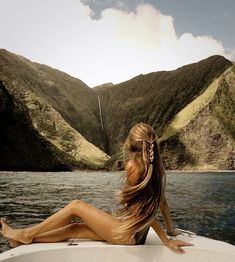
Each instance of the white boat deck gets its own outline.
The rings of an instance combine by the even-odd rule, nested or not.
[[[124,261],[133,262],[183,262],[207,262],[211,261],[216,262],[235,262],[235,246],[224,242],[218,241],[188,233],[177,236],[177,239],[192,243],[194,246],[184,248],[186,252],[185,254],[178,254],[173,252],[163,245],[152,229],[150,229],[145,245],[132,246],[112,245],[105,242],[82,240],[70,240],[67,242],[44,244],[39,244],[23,245],[0,254],[0,261],[11,262],[45,262],[49,261],[54,262],[77,262],[81,261],[86,262],[94,261],[97,262],[126,262]]]

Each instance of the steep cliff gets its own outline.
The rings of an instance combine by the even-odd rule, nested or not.
[[[0,123],[1,121],[0,130],[0,170],[71,170],[71,166],[64,153],[60,153],[52,144],[46,142],[40,134],[34,129],[29,116],[27,113],[27,109],[24,105],[17,101],[11,96],[2,82],[0,82]]]
[[[231,62],[220,56],[213,56],[199,62],[182,67],[176,70],[151,73],[146,75],[140,75],[128,81],[115,85],[111,83],[105,84],[92,89],[87,86],[80,80],[47,66],[38,64],[4,50],[0,50],[0,170],[70,170],[74,168],[86,168],[95,169],[104,167],[118,169],[122,168],[120,149],[131,127],[138,122],[146,122],[153,126],[158,135],[164,163],[167,169],[234,169],[235,105],[235,69]],[[107,154],[112,155],[111,159]]]
[[[61,114],[61,115],[69,125],[79,131],[88,141],[101,148],[103,147],[103,140],[102,136],[99,116],[97,96],[95,92],[80,80],[70,76],[67,74],[48,66],[35,63],[21,56],[9,52],[1,48],[0,53],[0,79],[4,80],[10,86],[13,80],[17,80],[17,83],[25,90],[29,90],[39,97],[41,97],[51,105],[55,110]]]
[[[70,170],[75,167],[93,169],[102,168],[108,157],[105,153],[88,141],[63,118],[59,111],[62,111],[64,115],[71,113],[73,117],[71,122],[79,122],[78,126],[83,126],[82,130],[87,131],[86,136],[89,138],[92,128],[97,129],[97,139],[99,139],[100,126],[95,113],[97,109],[91,103],[95,104],[96,94],[91,95],[82,87],[80,88],[75,85],[80,80],[72,79],[63,73],[58,72],[45,66],[36,65],[23,58],[1,49],[0,56],[0,119],[1,123],[0,130],[0,170]],[[55,78],[56,84],[50,84],[49,79],[53,79],[53,74],[59,74]],[[43,77],[40,75],[45,70],[48,75]],[[73,108],[69,106],[77,103],[79,106]],[[87,110],[91,116],[86,119]],[[73,86],[70,85],[73,80],[75,82]],[[76,101],[71,99],[81,97]],[[81,100],[87,97],[87,101]],[[65,84],[68,79],[68,85]]]
[[[163,129],[162,134],[158,140],[160,147],[162,158],[166,169],[181,170],[235,170],[235,79],[235,66],[233,65],[226,70],[212,81],[210,85],[199,95],[176,114],[168,124]],[[122,156],[119,152],[106,162],[107,169],[122,169],[123,167],[121,160]]]
[[[220,169],[231,170],[235,169],[235,82],[235,66],[232,66],[211,83],[211,85],[199,96],[190,103],[177,114],[174,117],[170,123],[165,129],[160,139],[163,158],[166,168],[171,169],[198,169],[196,170]]]
[[[160,137],[166,125],[167,126],[175,115],[198,96],[207,89],[211,82],[227,69],[232,63],[221,56],[213,56],[197,63],[188,65],[173,71],[166,71],[147,74],[138,76],[130,80],[117,85],[100,87],[96,89],[101,101],[102,107],[105,137],[107,138],[106,143],[106,152],[111,155],[119,151],[120,147],[127,135],[131,127],[138,122],[146,122],[155,128]]]

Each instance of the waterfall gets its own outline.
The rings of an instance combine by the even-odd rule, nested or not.
[[[101,107],[100,98],[98,94],[97,95],[99,110],[100,120],[102,131],[104,131],[103,119],[102,115],[102,111]]]

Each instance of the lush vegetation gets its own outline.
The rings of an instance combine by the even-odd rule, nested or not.
[[[198,160],[203,146],[210,147],[209,141],[221,147],[221,151],[224,155],[224,162],[217,166],[223,168],[228,161],[224,152],[233,150],[235,133],[234,126],[235,72],[231,62],[220,56],[213,56],[197,63],[188,65],[172,71],[153,72],[146,75],[140,75],[128,81],[115,85],[108,83],[92,89],[81,81],[50,67],[38,64],[4,50],[0,50],[0,148],[0,170],[70,170],[74,168],[88,168],[93,169],[105,167],[109,169],[123,169],[120,149],[131,127],[138,122],[146,122],[155,128],[160,139],[163,143],[161,147],[166,168],[174,169],[183,168],[188,165],[200,166],[203,161],[213,166],[216,157],[220,157],[213,148],[213,155],[208,151],[207,159]],[[207,130],[213,121],[216,122],[214,129],[204,137],[200,129],[201,121]],[[100,97],[103,124],[102,128],[98,103]],[[107,161],[108,157],[102,150],[113,157]],[[233,155],[229,153],[229,157],[233,160]],[[196,130],[199,134],[193,135]]]
[[[32,125],[31,120],[27,114],[25,106],[18,102],[11,96],[9,94],[2,82],[0,82],[0,98],[1,102],[0,117],[1,124],[0,129],[0,170],[36,170],[40,171],[47,170],[51,170],[55,171],[60,170],[71,170],[72,166],[69,162],[67,156],[62,152],[61,152],[51,144],[47,143],[43,137],[38,133]]]
[[[1,144],[0,167],[1,170],[69,170],[73,168],[87,168],[92,169],[103,168],[105,161],[109,158],[106,154],[87,140],[94,141],[94,144],[102,145],[102,141],[100,123],[97,119],[98,112],[97,94],[80,81],[65,74],[49,67],[33,63],[26,59],[8,52],[5,50],[0,50],[0,98],[1,103],[0,112],[0,118],[1,122],[0,131],[0,146]],[[81,134],[85,135],[86,139]]]
[[[11,53],[1,48],[0,53],[0,78],[10,86],[15,82],[17,84],[17,88],[20,89],[32,91],[36,95],[42,98],[53,107],[56,111],[60,113],[65,120],[74,128],[84,135],[88,141],[102,148],[102,138],[99,118],[98,115],[98,105],[96,93],[84,83],[80,80],[72,77],[65,73],[45,65],[34,63],[23,57]],[[15,92],[15,96],[22,96],[22,92]]]
[[[117,85],[100,88],[96,90],[100,97],[102,102],[102,110],[106,136],[108,140],[106,143],[106,150],[111,155],[119,151],[121,145],[128,133],[130,128],[136,123],[141,121],[146,122],[153,126],[157,131],[158,135],[161,136],[164,129],[178,112],[191,102],[205,90],[213,80],[227,68],[231,66],[231,62],[220,56],[213,56],[198,63],[185,66],[176,70],[165,72],[167,71],[152,73],[145,75],[140,75],[130,80]]]

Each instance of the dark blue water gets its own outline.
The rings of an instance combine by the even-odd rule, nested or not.
[[[74,199],[83,199],[92,204],[107,211],[117,208],[118,204],[114,193],[119,189],[122,181],[120,172],[58,172],[54,173],[26,172],[0,172],[0,216],[4,216],[8,218],[13,226],[22,227],[40,222],[45,218]],[[192,231],[198,234],[230,243],[235,245],[235,172],[225,173],[226,172],[210,173],[191,173],[168,172],[167,177],[166,196],[170,206],[173,220],[175,226],[183,229]],[[0,237],[0,252],[7,250],[9,248],[6,241]]]

